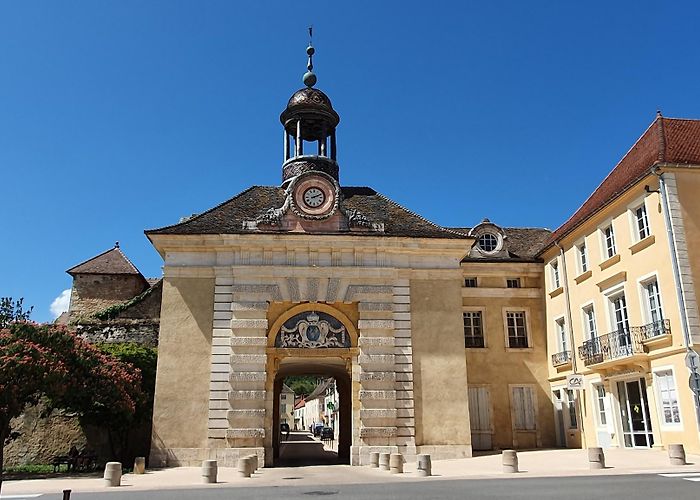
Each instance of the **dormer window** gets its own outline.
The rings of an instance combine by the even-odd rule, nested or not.
[[[494,252],[498,247],[498,237],[492,233],[488,232],[481,235],[478,239],[478,245],[481,250],[488,253]]]

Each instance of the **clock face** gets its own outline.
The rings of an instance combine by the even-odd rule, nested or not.
[[[326,198],[325,193],[320,189],[316,187],[311,187],[304,192],[303,196],[303,200],[306,205],[311,208],[317,208],[321,206],[324,202]]]

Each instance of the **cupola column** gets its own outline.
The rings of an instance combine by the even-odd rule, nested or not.
[[[302,124],[301,120],[297,120],[296,135],[296,151],[294,155],[299,156],[303,155],[303,149],[302,128]]]
[[[287,161],[290,157],[289,147],[290,147],[289,135],[287,131],[285,129],[284,132],[284,161]]]
[[[330,157],[333,161],[337,161],[336,139],[336,132],[334,127],[330,135]]]

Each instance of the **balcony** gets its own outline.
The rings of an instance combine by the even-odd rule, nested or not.
[[[555,367],[560,367],[566,365],[571,364],[572,360],[572,352],[567,350],[568,351],[563,351],[552,355],[552,365]]]
[[[662,319],[637,328],[639,328],[641,336],[642,341],[651,341],[670,334],[671,333],[670,326],[670,321],[667,319]]]
[[[644,354],[644,348],[639,328],[624,328],[586,341],[579,348],[579,355],[583,361],[585,366],[595,365],[618,359],[627,358],[637,354]]]
[[[622,329],[584,342],[579,348],[579,355],[585,366],[608,364],[612,361],[621,360],[644,354],[647,352],[643,343],[670,334],[670,324],[668,320],[659,320],[646,325]]]

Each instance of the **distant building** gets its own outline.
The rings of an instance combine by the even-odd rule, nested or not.
[[[114,247],[67,270],[73,279],[69,309],[57,319],[58,323],[73,325],[81,336],[92,342],[135,342],[157,346],[161,307],[162,279],[146,279],[122,251],[117,243]]]
[[[294,391],[284,384],[280,393],[279,410],[279,415],[280,423],[285,423],[289,425],[290,429],[293,428],[294,418],[294,404],[295,396]]]

